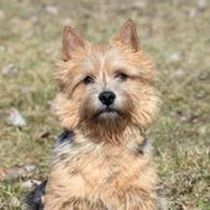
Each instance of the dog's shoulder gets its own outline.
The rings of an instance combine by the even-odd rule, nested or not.
[[[34,210],[43,210],[44,208],[43,202],[43,198],[45,194],[47,183],[47,178],[46,180],[41,183],[42,184],[37,185],[33,188],[31,192],[29,192],[26,196],[25,202],[27,205],[27,209]],[[73,141],[74,135],[74,131],[64,130],[58,137],[56,141],[55,147],[58,147],[64,144],[68,143],[72,143]]]

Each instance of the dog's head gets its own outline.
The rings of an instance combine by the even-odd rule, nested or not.
[[[55,110],[65,128],[72,129],[84,125],[91,128],[97,132],[98,126],[107,130],[119,130],[120,133],[127,125],[132,124],[141,127],[145,127],[150,124],[157,110],[158,98],[153,86],[154,77],[156,72],[152,63],[144,54],[138,43],[137,35],[134,23],[130,19],[124,23],[119,32],[107,45],[98,45],[92,44],[82,38],[80,34],[73,28],[68,26],[64,27],[63,48],[63,58],[60,62],[56,77],[59,83],[61,91],[55,103]]]

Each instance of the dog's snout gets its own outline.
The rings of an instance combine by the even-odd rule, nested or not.
[[[107,106],[111,105],[114,101],[116,97],[116,95],[111,91],[104,91],[99,94],[99,99],[103,104]]]

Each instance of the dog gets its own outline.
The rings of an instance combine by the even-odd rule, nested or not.
[[[30,203],[33,209],[58,210],[155,210],[160,209],[160,199],[156,190],[158,179],[152,157],[152,145],[145,135],[145,131],[156,118],[160,105],[159,93],[155,86],[155,80],[157,71],[151,59],[145,55],[139,43],[135,25],[129,18],[121,27],[119,31],[108,44],[93,44],[84,39],[76,29],[70,26],[64,26],[62,57],[59,62],[55,77],[59,85],[60,90],[54,102],[54,111],[65,131],[61,135],[55,145],[53,159],[47,182],[30,194]]]

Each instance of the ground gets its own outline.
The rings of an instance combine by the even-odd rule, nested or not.
[[[43,180],[47,175],[51,151],[56,137],[61,130],[59,124],[50,109],[52,102],[57,90],[53,75],[56,67],[55,63],[60,54],[63,25],[70,24],[76,26],[92,41],[96,42],[100,41],[105,42],[117,29],[121,23],[129,17],[136,22],[142,48],[152,57],[156,64],[159,74],[157,86],[161,91],[163,101],[160,114],[156,122],[148,133],[154,143],[154,152],[156,165],[168,199],[169,209],[174,210],[210,210],[210,204],[210,70],[210,62],[209,58],[210,52],[210,2],[206,0],[146,0],[138,1],[118,0],[114,1],[106,0],[83,0],[73,1],[39,0],[35,1],[25,0],[1,0],[0,5],[0,137],[0,174],[4,174],[5,168],[12,169],[16,172],[15,166],[22,167],[35,167],[30,174],[17,176],[3,177],[0,183],[0,209],[21,209],[21,202],[27,190],[27,180]],[[18,110],[26,121],[26,126],[17,127],[8,117],[14,108]]]

